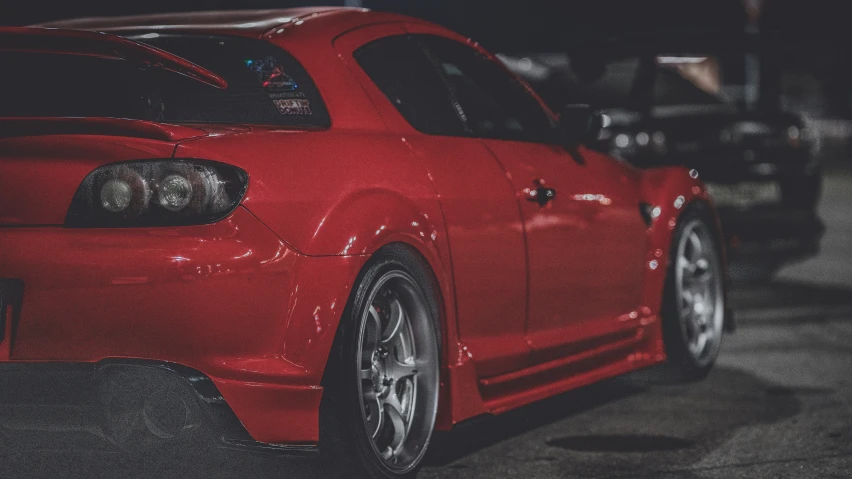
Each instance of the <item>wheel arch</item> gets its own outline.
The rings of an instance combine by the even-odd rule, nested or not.
[[[662,305],[662,293],[668,269],[673,236],[684,213],[698,203],[707,209],[708,215],[712,218],[715,234],[719,242],[722,258],[723,268],[727,283],[727,263],[720,225],[713,203],[703,182],[699,179],[697,171],[682,167],[660,167],[641,171],[641,201],[649,205],[653,212],[648,231],[649,239],[649,249],[644,291],[646,302],[652,311],[659,312]]]
[[[451,274],[442,274],[440,263],[431,250],[421,242],[416,241],[405,235],[398,235],[395,240],[377,247],[364,262],[352,279],[346,306],[342,313],[325,361],[321,384],[326,387],[327,381],[335,379],[327,376],[330,364],[334,361],[336,352],[340,351],[341,329],[351,311],[351,307],[358,292],[358,286],[366,273],[373,265],[375,259],[382,257],[386,253],[408,255],[422,265],[424,275],[431,283],[437,306],[437,327],[439,331],[439,402],[436,428],[443,428],[439,425],[449,423],[453,414],[450,389],[451,364],[454,360],[459,346],[456,326],[454,289],[451,283]]]
[[[436,258],[429,259],[430,250],[421,244],[403,239],[384,244],[371,254],[371,259],[367,261],[358,273],[353,285],[349,300],[351,302],[357,285],[362,279],[364,274],[372,265],[372,258],[378,258],[386,253],[402,255],[411,255],[415,260],[420,262],[425,276],[432,284],[430,285],[434,291],[438,312],[437,325],[439,329],[439,356],[441,363],[441,367],[445,366],[447,355],[447,342],[448,332],[454,329],[454,324],[449,323],[451,303],[447,301],[448,294],[452,295],[452,288],[446,287],[449,292],[445,291],[444,283],[439,277],[435,264]]]

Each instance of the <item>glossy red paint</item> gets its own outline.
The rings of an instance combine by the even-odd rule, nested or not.
[[[317,348],[324,338],[333,337],[338,317],[347,297],[351,281],[364,259],[350,256],[306,257],[292,250],[242,206],[225,221],[205,226],[142,229],[71,229],[52,227],[21,227],[0,229],[2,276],[24,279],[25,295],[20,322],[11,343],[10,361],[90,361],[105,358],[132,358],[155,359],[184,364],[202,371],[212,378],[256,439],[266,442],[309,442],[316,439],[315,411],[320,397],[319,385],[325,357],[311,363],[298,361]],[[298,354],[289,354],[284,339],[301,342]],[[281,428],[287,418],[302,418]],[[328,270],[340,272],[340,276],[323,274]],[[276,396],[277,412],[270,403]]]
[[[209,375],[254,439],[270,443],[316,443],[320,383],[335,333],[359,271],[373,253],[388,243],[405,243],[425,257],[440,287],[444,343],[438,427],[446,430],[461,420],[484,413],[498,413],[581,385],[665,360],[659,318],[669,245],[680,212],[692,201],[709,201],[701,183],[682,168],[637,171],[601,154],[582,149],[574,156],[556,146],[496,140],[434,137],[414,131],[351,57],[354,50],[373,39],[409,32],[434,34],[466,42],[453,32],[408,17],[350,9],[319,8],[235,13],[182,14],[57,22],[52,26],[132,32],[182,31],[254,36],[284,47],[303,64],[319,88],[333,121],[328,131],[301,131],[263,126],[160,125],[122,120],[32,120],[31,130],[0,141],[0,276],[24,279],[25,293],[21,318],[0,361],[94,361],[118,357],[179,362]],[[77,186],[90,171],[109,162],[167,157],[212,159],[239,167],[249,173],[249,187],[241,206],[225,220],[204,226],[113,229],[67,229],[60,227]],[[557,198],[545,207],[526,199],[535,180],[557,189]],[[660,207],[649,227],[641,218],[639,203]]]

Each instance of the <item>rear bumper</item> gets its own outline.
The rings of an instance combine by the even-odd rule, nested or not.
[[[194,447],[206,443],[211,446],[287,455],[313,455],[319,451],[314,445],[271,445],[255,441],[245,429],[210,378],[196,370],[170,363],[134,360],[106,360],[96,363],[6,363],[0,365],[0,429],[10,433],[69,431],[88,432],[132,454],[143,454],[165,448]]]
[[[719,215],[728,249],[728,257],[731,263],[776,263],[808,257],[818,253],[821,240],[826,228],[813,210],[782,210],[772,209],[743,211],[726,209],[719,209]]]
[[[122,358],[168,362],[197,370],[209,379],[255,441],[271,444],[315,444],[318,440],[318,411],[322,390],[320,383],[333,338],[353,280],[364,259],[360,257],[306,257],[292,250],[249,212],[240,207],[229,218],[215,224],[189,227],[122,229],[67,229],[58,227],[0,228],[0,278],[14,278],[23,284],[20,306],[7,316],[7,333],[0,343],[0,363],[56,362],[61,363],[94,363]]]

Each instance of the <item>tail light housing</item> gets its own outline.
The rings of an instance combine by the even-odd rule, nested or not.
[[[116,163],[102,166],[87,175],[75,193],[65,220],[65,226],[78,228],[97,227],[181,226],[213,223],[227,217],[241,202],[248,185],[248,175],[239,168],[221,163],[204,160],[188,159],[166,159]]]

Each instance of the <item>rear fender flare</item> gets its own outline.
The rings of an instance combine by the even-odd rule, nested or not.
[[[340,292],[339,299],[348,298],[354,288],[363,267],[379,249],[392,244],[402,244],[416,251],[428,265],[436,282],[436,289],[441,297],[437,298],[442,309],[442,356],[446,357],[458,340],[455,325],[455,301],[451,266],[445,229],[441,215],[422,211],[411,201],[400,195],[388,190],[372,189],[357,192],[346,196],[322,221],[315,230],[307,249],[311,251],[323,251],[328,253],[319,256],[352,258],[346,271],[345,290]],[[299,320],[305,311],[301,311],[297,302],[288,322],[287,340],[296,343],[296,350],[301,350],[293,337],[313,336],[304,320]],[[324,334],[320,337],[311,338],[322,342],[312,353],[313,358],[327,358],[331,351],[333,334]],[[324,320],[326,331],[336,331],[340,321],[341,306],[335,318]],[[315,364],[310,360],[312,368],[316,367],[314,374],[318,380],[325,363]],[[303,358],[291,358],[301,363]],[[314,273],[304,272],[308,277]]]

